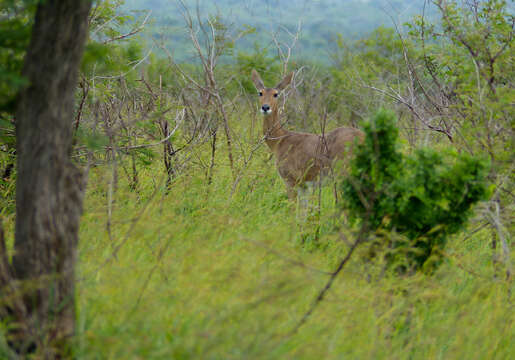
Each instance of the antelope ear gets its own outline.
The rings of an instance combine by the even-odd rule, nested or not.
[[[293,80],[294,72],[291,72],[291,73],[284,77],[282,80],[275,88],[280,91],[284,90],[291,82],[292,78]]]
[[[257,90],[263,90],[265,87],[263,82],[260,76],[256,70],[254,69],[252,69],[252,80]]]

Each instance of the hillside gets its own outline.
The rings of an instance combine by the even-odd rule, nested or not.
[[[283,1],[275,0],[260,1],[254,0],[243,1],[233,0],[223,0],[219,1],[198,1],[201,16],[220,14],[224,23],[229,24],[234,31],[250,27],[255,28],[255,33],[246,36],[239,42],[239,49],[251,49],[256,42],[261,47],[273,46],[272,33],[286,40],[291,39],[282,27],[293,33],[297,30],[300,22],[301,30],[298,45],[295,50],[296,56],[327,62],[329,53],[334,46],[334,39],[340,34],[347,39],[355,39],[363,36],[379,26],[392,27],[394,23],[401,24],[415,14],[421,13],[424,5],[424,0],[350,0],[346,1],[334,0],[320,0],[316,1],[302,0]],[[124,6],[125,10],[151,10],[154,22],[147,30],[147,36],[151,35],[154,38],[163,38],[169,47],[174,51],[179,60],[188,60],[188,39],[184,37],[184,21],[181,15],[182,9],[177,1],[155,0],[151,1],[139,0],[128,0]],[[197,1],[189,0],[184,2],[192,12],[195,12]],[[430,6],[428,12],[433,11]]]

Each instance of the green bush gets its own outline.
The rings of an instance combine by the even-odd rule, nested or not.
[[[366,137],[364,142],[357,147],[349,175],[343,182],[344,206],[348,209],[351,220],[367,222],[370,232],[381,230],[393,231],[402,236],[386,236],[384,245],[397,251],[391,251],[387,257],[389,264],[398,263],[400,253],[404,257],[402,266],[397,270],[418,269],[432,270],[441,262],[441,253],[449,236],[459,231],[464,225],[471,213],[472,205],[487,197],[486,178],[489,166],[484,160],[463,154],[449,153],[443,154],[434,150],[426,149],[419,149],[412,155],[405,155],[399,151],[398,140],[398,132],[395,125],[395,117],[389,112],[381,111],[364,126]]]

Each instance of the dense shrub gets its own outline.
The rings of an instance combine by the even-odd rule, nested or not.
[[[394,237],[388,236],[384,237],[387,247],[403,251],[393,251],[386,257],[390,263],[397,262],[399,253],[405,256],[403,268],[433,270],[441,260],[441,253],[448,237],[461,229],[470,215],[472,206],[487,196],[486,178],[488,167],[484,160],[463,154],[450,153],[444,154],[428,149],[419,149],[412,155],[405,155],[399,151],[398,140],[398,132],[395,125],[395,117],[389,112],[381,111],[364,126],[366,137],[364,143],[358,146],[351,167],[349,175],[343,182],[344,203],[352,220],[367,221],[370,231],[384,230],[393,231],[401,235]]]

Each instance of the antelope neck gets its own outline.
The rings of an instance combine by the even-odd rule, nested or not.
[[[272,114],[264,116],[263,127],[263,135],[265,136],[265,140],[270,149],[273,151],[275,147],[280,141],[284,136],[288,134],[287,130],[283,129],[279,120],[278,112],[278,108],[275,106],[272,110]]]

